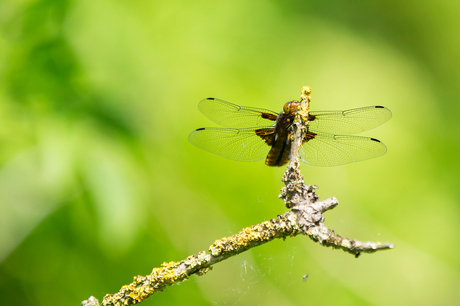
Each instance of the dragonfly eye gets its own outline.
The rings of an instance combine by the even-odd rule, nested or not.
[[[290,113],[291,103],[293,102],[289,102],[285,103],[285,104],[283,108],[283,110],[285,114],[289,114]]]

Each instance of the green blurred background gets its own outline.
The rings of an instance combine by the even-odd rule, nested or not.
[[[336,196],[341,205],[326,214],[326,225],[342,235],[358,239],[395,243],[396,249],[356,258],[342,252],[322,247],[303,236],[269,243],[214,266],[214,271],[153,295],[144,305],[435,305],[455,305],[460,299],[459,209],[460,147],[460,1],[356,1],[351,4],[340,1],[115,1],[1,0],[0,7],[0,291],[2,305],[76,305],[93,294],[100,299],[107,293],[114,293],[136,275],[145,275],[165,261],[177,261],[207,248],[216,239],[236,233],[240,229],[275,217],[287,210],[278,198],[284,168],[269,168],[262,163],[238,163],[200,150],[187,143],[188,134],[195,128],[214,125],[196,109],[202,98],[215,97],[243,105],[279,110],[286,101],[299,98],[302,85],[312,87],[312,110],[344,109],[383,104],[393,111],[392,121],[364,134],[383,140],[389,153],[377,159],[335,168],[303,167],[306,183],[318,185],[321,198]],[[301,276],[309,273],[306,283]]]

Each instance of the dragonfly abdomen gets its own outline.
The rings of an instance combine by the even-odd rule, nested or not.
[[[281,133],[278,134],[275,142],[268,154],[266,159],[265,164],[269,166],[281,166],[287,163],[289,159],[290,146],[290,142],[288,139],[289,133]]]

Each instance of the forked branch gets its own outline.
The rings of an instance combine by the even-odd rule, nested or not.
[[[341,237],[325,226],[323,213],[337,206],[338,202],[335,197],[320,201],[315,192],[318,187],[305,185],[299,167],[299,152],[308,121],[308,114],[311,89],[304,86],[301,97],[301,106],[292,127],[290,162],[283,177],[284,186],[281,191],[280,197],[291,210],[270,220],[244,229],[235,235],[217,240],[206,250],[190,256],[179,262],[164,263],[159,267],[153,269],[152,273],[146,276],[136,276],[131,284],[123,286],[116,294],[107,294],[102,301],[102,305],[130,305],[140,303],[156,292],[161,291],[172,284],[185,281],[193,274],[203,275],[212,269],[214,264],[241,253],[256,246],[264,244],[277,238],[293,237],[303,233],[322,245],[342,250],[358,257],[362,253],[371,253],[381,250],[394,248],[392,244],[376,242],[362,242],[352,239]],[[98,300],[91,296],[89,300],[82,301],[82,305],[89,306],[99,305]]]

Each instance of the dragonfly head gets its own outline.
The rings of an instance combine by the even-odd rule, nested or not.
[[[291,101],[284,104],[283,110],[284,114],[289,115],[295,115],[297,112],[298,108],[300,104],[300,102],[296,101]]]

